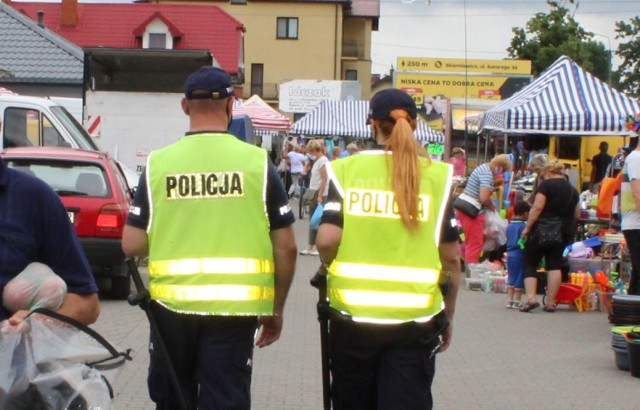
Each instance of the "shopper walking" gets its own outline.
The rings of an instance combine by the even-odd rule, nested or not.
[[[159,325],[159,334],[151,334],[150,362],[148,382],[150,396],[159,409],[177,409],[176,395],[154,341],[163,338],[190,409],[249,409],[254,335],[260,329],[255,345],[262,348],[276,341],[282,330],[284,304],[294,272],[296,251],[292,225],[294,220],[283,185],[263,149],[244,143],[226,132],[231,117],[233,102],[231,78],[225,71],[211,67],[203,67],[188,76],[181,108],[191,121],[189,131],[176,143],[151,153],[144,173],[141,178],[123,237],[123,250],[127,256],[149,256],[149,289],[152,300],[151,309]]]
[[[327,174],[326,165],[329,161],[325,154],[325,147],[320,140],[311,140],[307,145],[307,151],[310,158],[313,163],[311,167],[311,172],[309,186],[306,191],[306,197],[310,198],[311,204],[309,215],[312,216],[319,205],[324,203],[328,191]],[[318,229],[310,226],[307,245],[304,250],[300,251],[300,255],[308,255],[317,256],[318,252],[315,246]]]
[[[435,352],[446,350],[451,341],[453,320],[460,273],[457,233],[452,224],[453,212],[448,203],[453,170],[447,163],[433,162],[415,140],[416,105],[409,95],[397,88],[379,91],[371,100],[369,119],[374,137],[379,145],[373,150],[327,164],[330,177],[330,191],[317,240],[322,260],[328,265],[327,292],[330,311],[330,339],[332,386],[331,392],[334,409],[432,409],[431,386],[435,372]],[[440,286],[445,279],[449,280],[443,293]]]

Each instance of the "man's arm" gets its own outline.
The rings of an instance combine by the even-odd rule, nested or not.
[[[342,229],[341,227],[331,223],[322,223],[319,228],[316,240],[316,246],[320,255],[321,259],[326,265],[330,265],[335,258],[340,244],[342,233]]]
[[[275,283],[274,316],[262,316],[259,320],[261,327],[260,334],[255,345],[261,348],[269,345],[278,340],[280,336],[283,324],[283,311],[290,286],[294,276],[297,253],[297,249],[294,234],[293,228],[290,224],[289,226],[271,231],[270,234],[273,247],[273,252],[275,268]]]
[[[632,195],[634,200],[636,210],[640,212],[640,179],[631,179],[630,183]]]
[[[442,336],[442,344],[440,350],[442,352],[448,348],[452,340],[453,324],[454,314],[455,316],[456,301],[461,279],[461,267],[459,249],[459,245],[457,241],[440,243],[439,250],[439,254],[443,271],[449,274],[449,279],[447,293],[444,299],[445,307],[445,311],[449,324]]]
[[[149,251],[148,246],[148,236],[146,230],[129,225],[125,225],[122,240],[122,250],[127,257],[138,256],[142,257],[147,256]]]

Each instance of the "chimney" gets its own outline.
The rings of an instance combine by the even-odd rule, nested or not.
[[[77,23],[78,16],[78,12],[77,8],[78,4],[77,0],[62,0],[61,7],[61,22],[60,22],[62,26],[71,27],[75,27]]]
[[[43,10],[39,10],[37,13],[38,21],[37,20],[37,25],[42,28],[44,28],[44,12]]]

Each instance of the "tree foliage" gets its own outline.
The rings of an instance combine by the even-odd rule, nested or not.
[[[567,0],[546,0],[550,8],[549,13],[537,13],[526,23],[526,28],[512,27],[513,36],[511,44],[507,50],[511,58],[523,59],[532,61],[532,74],[537,76],[559,58],[564,55],[570,58],[587,71],[604,81],[608,81],[610,72],[610,53],[602,43],[593,41],[594,34],[583,29],[576,20],[566,5],[574,2]]]
[[[629,24],[622,21],[616,22],[616,39],[627,40],[619,44],[616,54],[623,59],[615,74],[620,90],[636,97],[640,97],[640,17],[637,16],[630,19]]]

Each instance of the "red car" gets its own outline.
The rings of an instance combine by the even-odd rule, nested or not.
[[[124,262],[125,258],[121,248],[121,240],[133,192],[127,184],[123,171],[117,162],[106,153],[94,151],[60,147],[23,147],[4,150],[1,154],[8,167],[28,172],[47,182],[58,194],[67,210],[70,220],[76,231],[101,291],[109,289],[111,298],[127,299],[130,289],[130,279]]]

